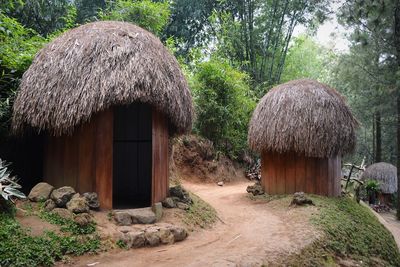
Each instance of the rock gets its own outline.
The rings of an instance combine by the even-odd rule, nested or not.
[[[132,228],[125,226],[121,226],[123,227],[119,227],[118,230],[122,233],[127,233],[132,231]]]
[[[74,219],[73,218],[73,213],[70,211],[66,209],[62,208],[54,208],[51,212],[51,213],[56,214],[62,218],[70,220]]]
[[[291,204],[292,205],[301,205],[299,206],[306,205],[314,205],[314,204],[311,199],[309,199],[306,197],[304,192],[296,192],[295,194],[294,192],[293,198]]]
[[[79,195],[80,194],[75,194],[72,198],[66,205],[67,209],[77,214],[78,213],[85,213],[89,212],[89,207],[87,203],[86,198],[80,196]]]
[[[156,217],[156,221],[157,221],[161,220],[163,213],[162,207],[162,203],[160,202],[158,202],[153,205],[152,210],[155,213]]]
[[[168,197],[162,201],[162,205],[167,208],[174,208],[176,207],[175,202],[173,199],[174,198]]]
[[[142,231],[139,231],[135,232],[129,232],[126,234],[124,235],[128,237],[130,244],[129,248],[130,247],[134,247],[135,248],[142,247],[144,246],[146,241],[144,232]]]
[[[82,226],[86,226],[92,222],[92,218],[89,213],[79,213],[81,214],[77,214],[74,218],[74,220],[78,225]]]
[[[134,224],[138,223],[139,224],[151,224],[156,222],[156,217],[155,213],[150,209],[152,208],[142,208],[140,209],[133,209],[128,211],[130,216],[131,216],[132,222]]]
[[[53,186],[49,184],[44,182],[40,182],[32,188],[28,196],[29,200],[34,201],[32,202],[44,201],[48,199],[50,195],[54,188]]]
[[[225,182],[221,181],[216,184],[219,186],[223,186],[225,184],[223,183]]]
[[[98,196],[96,192],[87,192],[82,195],[86,198],[86,199],[90,209],[97,210],[100,208],[100,204],[98,198]]]
[[[56,203],[51,199],[47,199],[44,204],[44,210],[48,212],[52,210],[57,207]]]
[[[157,230],[151,230],[147,229],[145,233],[146,244],[150,245],[151,246],[156,246],[160,244],[160,238]]]
[[[132,219],[130,214],[124,211],[119,211],[114,213],[114,219],[117,225],[120,225],[127,226],[132,224]]]
[[[174,198],[176,198],[175,197],[179,199],[179,201],[183,202],[187,204],[192,204],[193,202],[189,195],[189,193],[179,185],[170,188],[169,191],[171,197]]]
[[[259,184],[258,182],[253,185],[248,186],[246,190],[248,193],[252,193],[254,196],[259,195],[265,194],[264,193],[264,191],[260,183]]]
[[[175,226],[170,226],[169,229],[174,237],[175,242],[181,241],[185,239],[187,236],[188,235],[186,230],[183,228]]]
[[[68,186],[66,186],[53,190],[50,197],[55,202],[58,207],[65,207],[67,203],[71,200],[72,196],[76,193],[74,189],[72,187]]]
[[[182,202],[177,202],[176,204],[177,208],[184,210],[189,210],[190,206],[189,205]]]
[[[174,242],[174,236],[169,229],[165,228],[160,228],[159,232],[158,230],[158,235],[162,244],[173,244]]]

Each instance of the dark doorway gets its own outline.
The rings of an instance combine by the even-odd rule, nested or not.
[[[113,156],[113,208],[138,208],[151,206],[152,186],[152,108],[148,105],[139,103],[135,103],[130,105],[114,107],[114,133]]]

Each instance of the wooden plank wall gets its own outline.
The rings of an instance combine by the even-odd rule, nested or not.
[[[164,200],[168,195],[169,187],[168,166],[169,162],[168,151],[168,140],[169,136],[168,129],[168,122],[165,116],[153,108],[153,112],[152,141],[152,146],[153,154],[152,159],[153,163],[152,172],[152,205],[157,202]]]
[[[79,193],[96,191],[98,194],[101,207],[105,209],[112,209],[112,156],[113,142],[112,138],[113,130],[113,114],[111,109],[102,112],[94,116],[91,121],[78,127],[72,135],[68,136],[55,137],[47,135],[45,143],[44,160],[44,175],[43,180],[56,187],[67,186],[73,186]]]
[[[329,158],[314,158],[297,155],[293,153],[288,153],[282,154],[270,152],[264,152],[262,155],[261,178],[261,183],[265,191],[269,194],[289,194],[302,191],[304,192],[328,196],[339,196],[341,192],[341,161],[340,156]]]

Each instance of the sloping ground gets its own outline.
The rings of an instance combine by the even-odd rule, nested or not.
[[[378,213],[371,209],[372,212],[376,215],[379,220],[392,234],[395,239],[396,242],[399,250],[400,250],[400,222],[396,217],[395,211],[388,212]]]
[[[191,233],[187,240],[170,246],[140,249],[134,249],[127,251],[113,251],[93,256],[84,256],[76,260],[72,266],[86,266],[91,263],[98,263],[94,266],[227,266],[259,266],[263,264],[274,263],[289,254],[297,252],[314,241],[320,234],[309,222],[312,213],[317,211],[315,207],[293,208],[289,207],[290,198],[286,198],[267,203],[263,201],[256,201],[249,199],[245,191],[248,182],[244,180],[219,187],[212,184],[196,184],[189,182],[183,182],[184,186],[212,205],[217,211],[220,219],[212,229],[199,230]]]
[[[211,141],[208,140],[195,135],[188,135],[173,139],[172,158],[170,162],[170,176],[173,180],[174,178],[200,182],[227,182],[240,180],[244,178],[244,169],[236,163],[220,153],[216,152]]]

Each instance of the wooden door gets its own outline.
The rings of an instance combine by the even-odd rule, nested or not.
[[[114,130],[113,165],[113,208],[135,208],[151,206],[152,188],[152,111],[151,107],[145,104],[136,103],[124,106],[119,106],[114,108]]]

